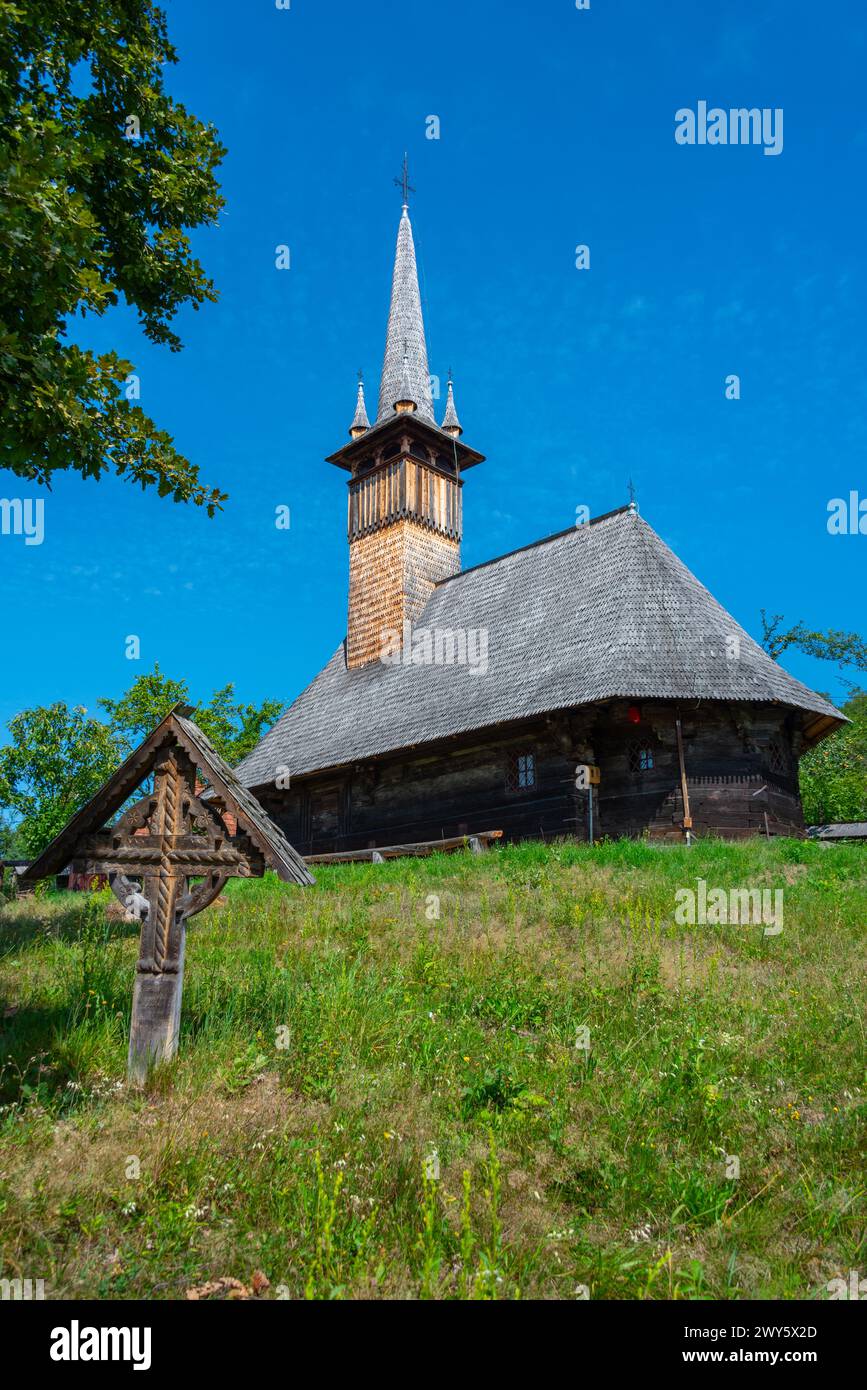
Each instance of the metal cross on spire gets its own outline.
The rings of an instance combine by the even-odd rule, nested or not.
[[[403,205],[408,207],[408,194],[417,190],[409,183],[408,166],[408,157],[405,151],[403,163],[402,174],[394,179],[394,184],[402,189],[403,197]]]

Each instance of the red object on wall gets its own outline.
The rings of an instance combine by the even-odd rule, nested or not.
[[[628,708],[628,718],[631,723],[638,724],[641,722],[641,716],[640,709],[636,706],[633,705]]]
[[[101,890],[106,886],[108,879],[106,874],[98,873],[70,872],[67,885],[67,890],[77,892],[89,892]]]

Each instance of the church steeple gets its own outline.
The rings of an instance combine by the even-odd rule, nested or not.
[[[395,414],[395,402],[405,399],[403,393],[408,383],[409,399],[415,402],[417,415],[430,421],[434,419],[430,378],[414,242],[408,207],[404,202],[399,226],[393,274],[390,307],[378,405],[377,424]]]
[[[408,624],[417,622],[436,584],[460,571],[463,477],[484,456],[463,443],[451,383],[442,428],[435,421],[413,238],[407,204],[410,188],[405,160],[402,179],[403,207],[399,226],[377,418],[369,425],[361,384],[350,440],[327,460],[350,473],[348,519],[349,559],[349,603],[345,662],[350,669],[371,664],[402,641]]]

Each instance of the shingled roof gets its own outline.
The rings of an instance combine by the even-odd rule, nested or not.
[[[273,782],[278,765],[299,776],[510,721],[613,698],[773,702],[804,712],[806,725],[822,718],[845,721],[833,705],[790,676],[741,628],[639,515],[627,507],[446,579],[435,588],[414,630],[488,630],[487,670],[472,671],[469,665],[386,665],[376,662],[348,671],[343,646],[236,771],[248,787]],[[727,657],[726,638],[738,638],[739,656]]]

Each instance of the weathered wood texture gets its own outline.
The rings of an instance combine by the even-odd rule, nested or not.
[[[640,706],[640,724],[630,723],[626,701],[597,708],[583,708],[388,757],[325,776],[296,780],[286,792],[264,787],[257,792],[270,813],[304,854],[314,855],[472,834],[496,825],[507,840],[567,835],[587,839],[587,797],[573,787],[576,763],[598,763],[602,774],[594,811],[594,837],[627,835],[682,840],[684,812],[673,703],[657,702]],[[773,834],[803,835],[803,820],[797,782],[798,736],[785,710],[771,705],[737,706],[705,703],[680,706],[687,787],[694,834],[714,833],[733,838],[767,833]],[[517,756],[533,755],[533,785],[516,787],[510,773]]]

